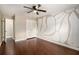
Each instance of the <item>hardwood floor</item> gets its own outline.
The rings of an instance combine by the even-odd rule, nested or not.
[[[17,41],[15,45],[16,47],[16,51],[17,53],[15,54],[18,54],[25,55],[23,54],[28,55],[35,55],[37,52],[37,39],[35,38],[31,39],[30,37],[30,39],[18,42]],[[19,50],[18,51],[18,49],[19,49]]]
[[[5,41],[3,41],[0,47],[0,55],[4,55],[5,53],[6,44]]]
[[[15,48],[15,43],[14,39],[10,38],[8,39],[7,39],[6,43],[5,54],[8,55],[12,55],[16,53]]]
[[[75,55],[79,54],[79,51],[73,50],[74,49],[70,49],[66,47],[65,47],[52,43],[49,42],[42,39],[36,38],[29,38],[29,39],[24,41],[18,42],[16,42],[16,46],[17,54],[21,54],[32,55]]]
[[[41,54],[46,54],[51,55],[49,54],[53,55],[51,54],[56,55],[72,55],[79,54],[79,52],[72,49],[70,49],[66,47],[62,46],[52,43],[48,42],[49,41],[41,40],[39,38],[38,43],[39,43],[38,46],[39,44],[38,49],[38,53]],[[41,48],[40,49],[40,47],[41,47]]]
[[[32,38],[30,38],[26,40],[20,41],[16,41],[16,42],[13,40],[12,39],[8,40],[7,40],[6,44],[6,48],[4,49],[5,53],[4,51],[3,54],[8,55],[78,55],[79,53],[79,51],[74,50],[66,47],[62,46],[49,42],[42,39],[41,39],[34,37]]]

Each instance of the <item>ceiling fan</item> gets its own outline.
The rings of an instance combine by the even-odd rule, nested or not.
[[[24,6],[24,8],[27,8],[32,10],[26,13],[28,13],[35,12],[38,16],[39,14],[39,12],[46,12],[46,10],[39,9],[41,6],[41,4],[36,4],[38,5],[35,5],[31,7]]]

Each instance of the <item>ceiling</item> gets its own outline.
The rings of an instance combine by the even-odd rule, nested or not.
[[[77,4],[41,4],[42,6],[41,5],[40,9],[44,9],[48,11],[46,13],[40,12],[39,11],[39,15],[36,15],[36,14],[32,12],[33,13],[26,13],[31,10],[30,9],[24,8],[22,7],[25,6],[31,7],[35,4],[0,4],[0,10],[5,17],[9,17],[9,18],[14,14],[18,16],[19,15],[20,15],[30,18],[34,18],[43,16],[48,15],[56,15],[58,13],[71,8],[78,7],[79,5]]]

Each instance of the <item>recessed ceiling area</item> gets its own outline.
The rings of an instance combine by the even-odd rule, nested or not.
[[[32,6],[36,4],[1,4],[0,6],[0,10],[4,16],[10,18],[13,14],[17,15],[21,15],[29,18],[34,18],[43,16],[48,15],[56,15],[58,13],[68,9],[78,7],[79,5],[77,4],[41,4],[42,6],[41,5],[40,9],[44,9],[48,12],[45,13],[41,12],[39,12],[39,15],[37,15],[33,12],[29,13],[26,13],[31,10],[23,7],[24,6],[32,7]]]

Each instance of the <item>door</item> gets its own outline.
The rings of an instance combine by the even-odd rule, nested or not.
[[[6,39],[9,38],[13,38],[13,19],[5,19],[5,25],[6,35]]]

